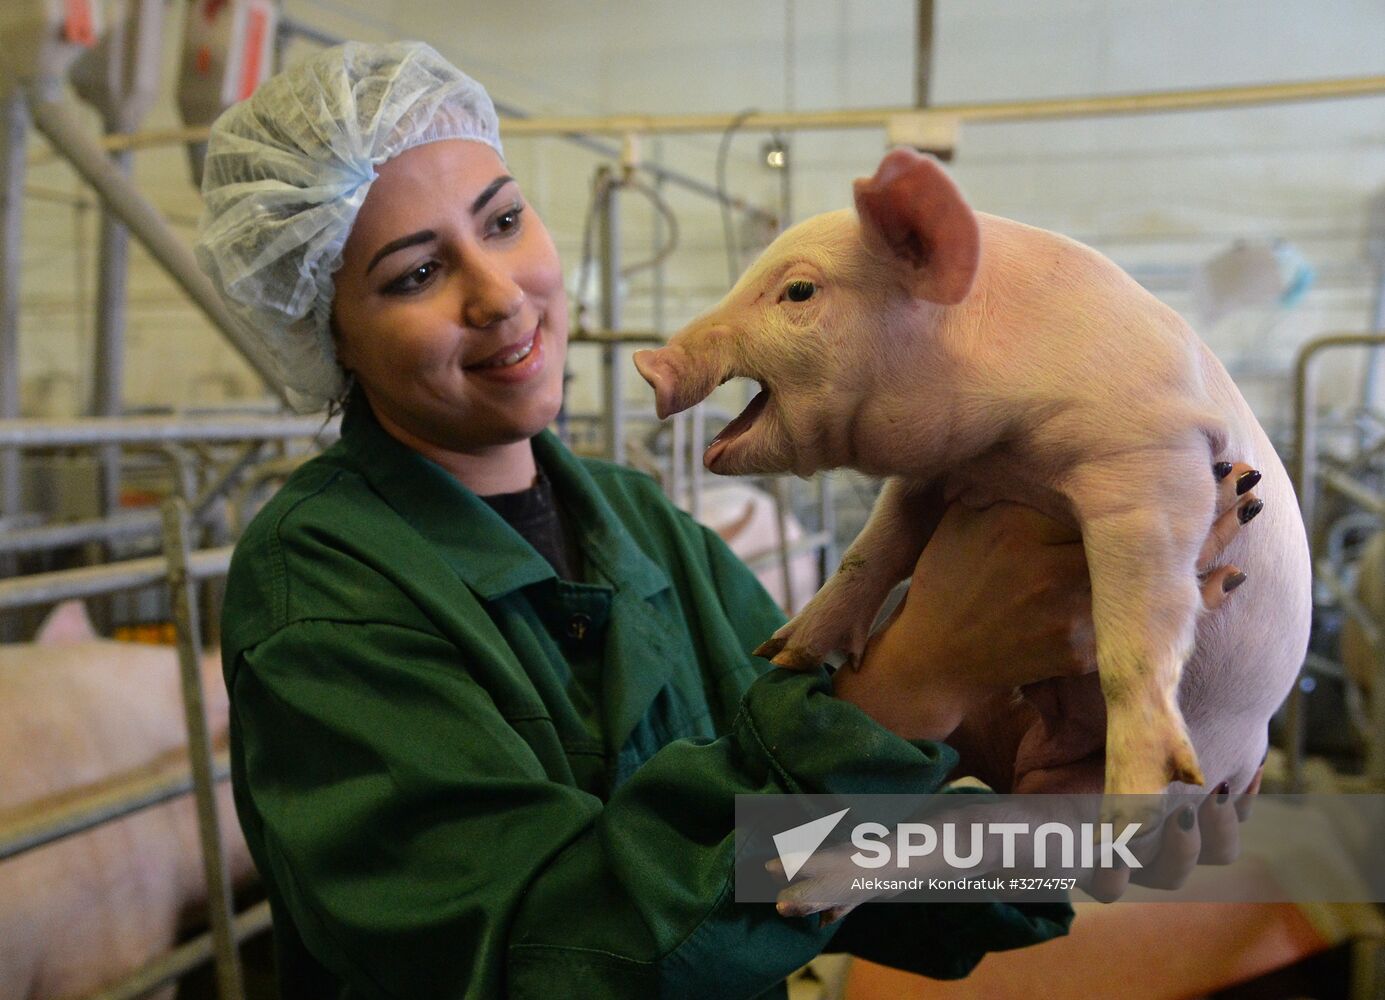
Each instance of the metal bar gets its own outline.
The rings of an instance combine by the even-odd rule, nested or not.
[[[82,598],[127,589],[158,584],[167,577],[168,563],[164,557],[158,556],[87,567],[29,575],[0,580],[0,611],[35,605],[56,603],[71,598]],[[226,546],[192,553],[189,566],[190,573],[199,579],[223,575],[229,566],[232,547]]]
[[[665,343],[667,338],[656,331],[630,331],[594,330],[574,332],[569,338],[569,344],[580,344],[584,343],[605,344],[611,343],[622,344],[648,344],[661,345]]]
[[[162,529],[162,518],[156,511],[120,512],[108,518],[89,519],[8,531],[0,527],[0,554],[41,551],[95,542],[104,542],[116,539],[156,534]],[[199,521],[205,517],[212,504],[234,483],[236,479],[259,454],[260,443],[251,445],[190,503],[194,519]]]
[[[838,559],[836,537],[835,502],[832,490],[832,476],[829,470],[818,477],[820,492],[820,515],[822,534],[827,536],[820,553],[819,572],[819,586],[823,585],[837,567]]]
[[[1385,788],[1385,696],[1385,647],[1382,643],[1382,629],[1385,625],[1356,599],[1325,560],[1318,560],[1315,567],[1318,579],[1330,590],[1342,608],[1356,620],[1371,650],[1374,663],[1373,696],[1370,700],[1370,731],[1367,746],[1365,769],[1367,777],[1376,788]]]
[[[97,193],[109,210],[128,226],[131,231],[279,399],[286,399],[260,347],[250,339],[198,266],[192,253],[158,212],[112,164],[99,145],[90,138],[72,109],[57,102],[45,100],[35,91],[28,105],[35,124]]]
[[[1370,411],[1381,405],[1381,387],[1385,380],[1385,349],[1376,346],[1371,351],[1363,380],[1361,403],[1363,409]],[[1376,281],[1372,314],[1372,329],[1385,330],[1385,259],[1377,258],[1376,267]],[[1366,442],[1363,427],[1358,434],[1358,441],[1363,448]],[[1385,211],[1382,211],[1381,224],[1385,224]]]
[[[779,563],[785,594],[785,610],[792,614],[797,610],[791,570],[791,557],[789,552],[788,527],[789,506],[790,502],[787,481],[782,477],[772,477],[771,485],[778,541]]]
[[[93,377],[94,393],[91,410],[93,416],[118,417],[123,411],[124,354],[129,254],[129,232],[112,212],[108,210],[102,213],[96,315],[97,326]],[[100,509],[108,516],[114,514],[119,506],[120,450],[117,444],[100,449],[98,489]],[[134,154],[127,149],[111,153],[112,167],[126,178],[131,178]]]
[[[180,441],[227,442],[317,437],[320,433],[339,434],[339,420],[325,422],[319,417],[247,417],[208,418],[165,417],[133,418],[89,418],[61,421],[0,420],[0,446],[29,449],[89,446],[108,443],[136,444]]]
[[[211,933],[204,933],[145,966],[123,982],[86,999],[89,1000],[135,1000],[180,977],[208,960],[213,953],[213,938]],[[243,941],[271,927],[271,909],[267,900],[253,906],[234,918],[233,931],[237,941]]]
[[[1371,513],[1385,517],[1385,497],[1367,485],[1339,471],[1329,470],[1321,474],[1322,483]]]
[[[1317,475],[1314,438],[1316,427],[1315,387],[1312,382],[1313,371],[1318,355],[1328,350],[1350,347],[1375,347],[1385,345],[1385,333],[1328,335],[1310,340],[1299,348],[1294,367],[1294,408],[1293,449],[1291,475],[1297,491],[1304,523],[1311,545],[1316,501]]]
[[[108,518],[87,519],[0,534],[0,554],[44,551],[95,542],[106,542],[121,538],[156,534],[161,528],[161,520],[158,514],[151,512],[116,514]]]
[[[28,851],[171,800],[189,792],[193,788],[191,772],[186,765],[180,764],[173,768],[165,767],[114,783],[38,815],[29,815],[0,824],[0,862]],[[217,755],[213,771],[216,780],[221,781],[229,777],[229,756],[224,753]]]
[[[921,109],[929,106],[931,85],[934,44],[934,0],[917,0],[915,62],[915,105]]]
[[[935,105],[924,111],[914,107],[895,107],[789,112],[757,112],[746,116],[722,113],[665,115],[559,116],[537,117],[505,123],[506,135],[540,135],[577,132],[614,135],[660,133],[723,132],[736,120],[746,130],[882,128],[894,120],[922,114],[962,122],[1007,122],[1111,116],[1131,114],[1209,110],[1291,102],[1377,96],[1385,93],[1385,75],[1292,83],[1153,92],[1098,97]]]
[[[689,437],[689,455],[690,487],[688,499],[688,510],[693,519],[700,519],[704,471],[702,456],[705,449],[705,412],[706,400],[692,408],[690,412],[691,430]]]
[[[16,88],[0,96],[0,421],[17,418],[20,413],[19,384],[19,311],[22,269],[22,231],[24,187],[26,169],[25,154],[28,124],[27,109],[22,92]],[[17,514],[21,504],[20,455],[13,449],[0,450],[0,518]]]
[[[826,532],[817,532],[805,536],[797,540],[785,548],[784,556],[790,557],[818,549],[832,540],[830,535]],[[743,560],[750,569],[758,569],[778,565],[782,557],[777,549]]]
[[[1297,494],[1310,549],[1313,545],[1317,487],[1316,450],[1316,394],[1312,378],[1318,356],[1328,350],[1349,347],[1373,347],[1385,345],[1385,334],[1341,334],[1316,338],[1300,346],[1294,365],[1294,413],[1292,462],[1290,472]],[[1297,792],[1302,789],[1306,706],[1301,675],[1291,689],[1287,703],[1285,724],[1287,792]],[[1385,703],[1384,697],[1377,702]]]
[[[194,578],[189,568],[189,530],[187,505],[182,499],[170,498],[163,507],[168,578],[181,672],[183,699],[188,736],[188,748],[194,786],[215,956],[217,988],[220,1000],[240,1000],[244,996],[233,928],[234,909],[228,863],[218,820],[211,736],[207,719],[200,664],[200,632],[196,602],[193,597]]]
[[[599,222],[599,257],[601,269],[601,320],[607,331],[618,330],[621,322],[622,308],[620,282],[621,251],[620,242],[620,187],[609,167],[603,166],[598,170],[596,186],[597,197],[601,199]],[[624,403],[624,371],[619,368],[620,352],[618,341],[607,339],[602,349],[602,366],[605,395],[604,448],[608,458],[615,463],[624,463],[625,420]]]
[[[1170,91],[1159,91],[1097,97],[932,105],[927,110],[909,106],[789,112],[756,112],[748,115],[719,113],[666,115],[632,114],[604,116],[507,116],[502,129],[507,136],[561,135],[586,144],[597,142],[589,136],[665,133],[720,133],[736,121],[747,131],[882,128],[897,120],[923,116],[970,123],[1011,122],[1213,110],[1295,102],[1380,96],[1385,93],[1385,76],[1366,76],[1301,82]],[[108,139],[107,148],[131,148],[206,140],[207,127],[145,131]],[[683,184],[683,178],[661,168],[641,167],[643,171],[665,176],[672,182]],[[618,159],[620,151],[600,143],[600,154]],[[705,194],[716,192],[701,185]],[[732,199],[732,207],[744,207]]]

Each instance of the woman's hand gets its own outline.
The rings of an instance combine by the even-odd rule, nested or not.
[[[1152,888],[1174,890],[1180,888],[1197,865],[1230,865],[1240,855],[1239,824],[1249,817],[1253,798],[1259,792],[1264,768],[1262,763],[1244,793],[1232,796],[1226,782],[1206,795],[1197,809],[1188,804],[1166,820],[1157,840],[1148,851],[1135,850],[1144,867],[1132,871],[1126,868],[1094,869],[1089,883],[1082,887],[1098,901],[1109,902],[1118,899],[1132,883]]]
[[[863,708],[872,717],[906,738],[947,738],[971,709],[1025,685],[1050,678],[1080,676],[1096,668],[1089,579],[1079,533],[1027,507],[1003,502],[979,511],[956,504],[949,508],[918,561],[907,596],[891,620],[870,640],[860,671],[842,670],[833,675],[836,693]],[[1248,466],[1222,464],[1213,470],[1219,476],[1218,513],[1202,551],[1199,566],[1204,604],[1214,609],[1246,578],[1235,566],[1215,566],[1217,557],[1241,527],[1258,513],[1261,503],[1250,490],[1260,476]]]

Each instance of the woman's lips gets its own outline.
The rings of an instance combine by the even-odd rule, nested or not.
[[[502,348],[488,358],[464,368],[468,375],[503,382],[519,382],[530,378],[542,368],[544,357],[541,326],[536,326],[535,330],[526,340]],[[523,351],[528,347],[528,353],[514,363],[504,364],[503,360]]]

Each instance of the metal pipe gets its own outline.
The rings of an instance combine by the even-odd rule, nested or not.
[[[219,824],[211,736],[207,718],[200,662],[198,608],[193,596],[194,577],[190,571],[188,510],[185,501],[172,497],[163,505],[165,550],[168,566],[168,580],[176,635],[191,767],[208,897],[219,1000],[240,1000],[244,995],[233,927],[234,909],[228,862]]]
[[[0,612],[35,605],[56,603],[66,599],[87,597],[157,584],[167,578],[168,564],[164,557],[156,556],[107,564],[0,579]],[[229,566],[232,547],[227,546],[192,553],[188,568],[196,578],[203,579],[224,574]]]
[[[118,539],[155,534],[161,529],[161,520],[155,512],[142,512],[120,514],[107,518],[87,519],[0,534],[0,554],[44,551],[96,542],[108,542]]]
[[[1342,608],[1356,620],[1371,651],[1374,663],[1373,678],[1374,682],[1370,710],[1370,730],[1367,746],[1365,770],[1367,777],[1376,788],[1385,788],[1385,646],[1382,642],[1382,629],[1385,625],[1358,601],[1325,560],[1318,560],[1315,566],[1318,578],[1331,592]]]
[[[786,546],[783,555],[790,557],[803,553],[819,549],[831,540],[831,536],[824,532],[817,532],[805,536]],[[765,552],[753,557],[743,560],[750,569],[759,569],[778,565],[782,557],[778,550]]]
[[[259,376],[270,390],[282,400],[284,394],[260,348],[247,335],[198,266],[191,252],[158,212],[112,164],[99,145],[90,139],[72,109],[60,103],[43,99],[36,91],[30,97],[29,110],[37,127],[95,190],[109,210],[122,221]]]
[[[700,519],[704,471],[702,456],[705,449],[705,412],[706,400],[692,408],[690,412],[691,430],[689,437],[689,453],[690,485],[688,501],[688,511],[694,519]]]
[[[591,343],[598,344],[644,344],[663,345],[667,338],[656,331],[632,331],[590,330],[574,332],[569,338],[569,344]]]
[[[1364,509],[1379,516],[1385,517],[1385,497],[1367,485],[1339,471],[1329,470],[1321,474],[1322,483]]]
[[[1298,494],[1303,520],[1312,545],[1317,477],[1314,438],[1316,422],[1315,388],[1311,380],[1317,357],[1324,351],[1347,347],[1373,347],[1385,345],[1385,333],[1328,335],[1311,340],[1300,347],[1294,364],[1294,420],[1291,477]]]
[[[20,414],[19,381],[19,311],[22,269],[22,233],[24,186],[26,169],[25,154],[28,119],[23,93],[16,88],[0,96],[0,421],[17,418]],[[21,502],[20,455],[16,450],[0,449],[0,519],[18,514]]]
[[[757,112],[747,115],[718,113],[664,115],[560,116],[536,117],[505,124],[506,135],[543,135],[574,132],[620,135],[656,133],[723,132],[736,120],[746,130],[881,128],[899,120],[920,117],[965,122],[1007,122],[1113,116],[1131,114],[1207,110],[1293,102],[1385,95],[1385,75],[1292,83],[1153,92],[1098,97],[933,105],[928,109],[897,107],[789,112]]]
[[[791,557],[789,551],[788,524],[790,501],[788,483],[782,476],[771,477],[771,488],[778,541],[779,565],[784,588],[785,602],[785,610],[792,614],[798,609],[792,578]]]
[[[16,447],[26,449],[78,447],[110,443],[132,444],[183,441],[226,442],[287,439],[339,433],[339,420],[325,421],[319,417],[246,417],[208,418],[157,417],[139,418],[89,418],[59,421],[0,420],[0,447]]]
[[[1314,338],[1300,347],[1294,364],[1294,423],[1290,475],[1297,493],[1311,554],[1314,537],[1317,483],[1316,456],[1316,398],[1312,375],[1318,356],[1328,350],[1346,347],[1372,347],[1385,345],[1385,334],[1341,334]],[[1295,681],[1288,698],[1285,724],[1287,791],[1301,791],[1303,779],[1303,744],[1305,732],[1305,696],[1300,675]]]
[[[915,105],[921,109],[930,105],[930,98],[934,44],[934,0],[917,0],[916,11],[915,80]]]
[[[178,978],[207,961],[213,953],[212,933],[204,933],[146,965],[124,981],[86,1000],[135,1000]],[[271,927],[271,909],[267,900],[253,906],[237,916],[232,924],[237,941],[243,941]]]
[[[165,767],[114,783],[37,815],[29,815],[0,825],[0,862],[28,851],[171,800],[189,792],[193,788],[191,770],[183,763],[173,768]],[[219,782],[229,777],[229,756],[224,753],[217,756],[213,775]]]
[[[910,106],[790,112],[756,112],[748,115],[719,113],[666,115],[630,114],[603,116],[512,116],[498,103],[496,109],[507,116],[502,129],[507,136],[566,136],[595,149],[590,134],[720,133],[737,121],[748,131],[883,128],[902,120],[927,119],[967,123],[1011,122],[1213,110],[1273,104],[1379,96],[1385,93],[1385,76],[1367,76],[1302,82],[1138,93],[1093,97],[931,105],[927,110]],[[209,133],[206,127],[154,130],[109,139],[107,148],[138,147],[204,141]],[[637,168],[683,185],[683,179],[662,168],[646,165]],[[599,143],[601,155],[619,158],[619,150]],[[728,200],[732,207],[745,207],[733,199]]]
[[[601,322],[608,331],[618,330],[621,322],[622,308],[620,282],[620,265],[621,259],[619,185],[608,165],[598,168],[596,187],[599,200],[599,257],[601,269]],[[625,423],[624,402],[624,371],[619,368],[620,352],[618,343],[608,339],[602,349],[602,367],[605,392],[604,449],[609,460],[619,463],[624,462]]]
[[[123,412],[124,350],[129,260],[129,232],[112,212],[108,210],[102,213],[96,315],[97,324],[93,378],[94,394],[91,410],[93,416],[117,417]],[[114,514],[119,506],[120,449],[117,444],[99,450],[98,504],[106,516]],[[128,180],[132,175],[133,153],[127,149],[111,153],[112,167]]]
[[[162,519],[158,513],[150,511],[120,512],[110,517],[82,520],[8,531],[0,530],[0,554],[48,550],[94,542],[108,542],[116,539],[155,534],[162,529]],[[200,521],[205,517],[214,502],[232,486],[237,478],[258,456],[261,445],[257,443],[251,445],[191,502],[193,519]]]
[[[1381,387],[1385,380],[1385,349],[1377,347],[1371,350],[1363,381],[1361,406],[1368,411],[1375,409],[1381,404]],[[1385,257],[1378,256],[1376,263],[1376,281],[1372,313],[1372,329],[1385,331]],[[1358,442],[1361,447],[1366,445],[1365,432],[1363,427],[1358,433]],[[1381,211],[1380,225],[1385,226],[1385,211]],[[1385,233],[1380,239],[1385,243]]]

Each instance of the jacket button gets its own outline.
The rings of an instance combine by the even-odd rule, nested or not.
[[[568,622],[567,629],[568,636],[576,640],[581,641],[592,624],[589,616],[581,612],[572,614]]]

